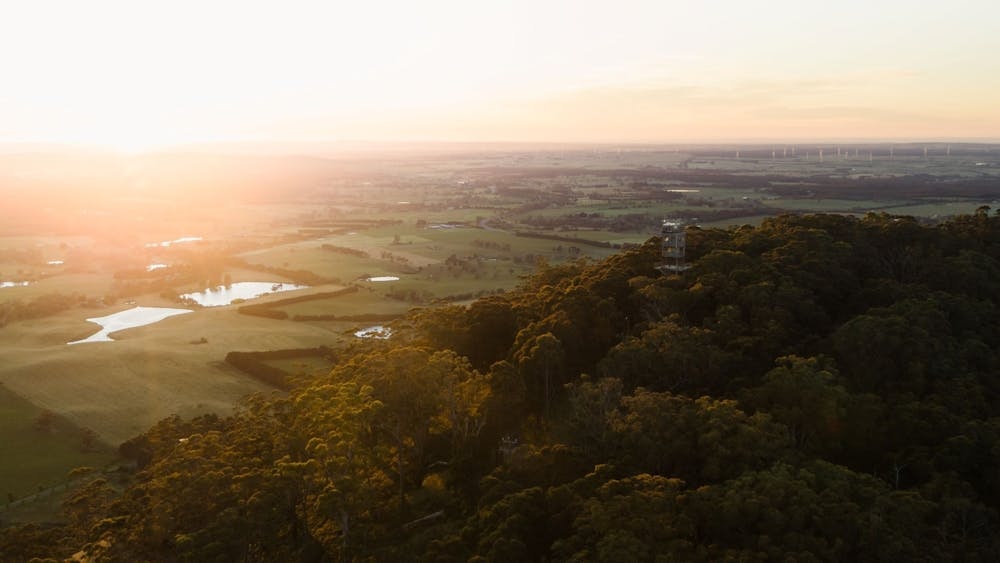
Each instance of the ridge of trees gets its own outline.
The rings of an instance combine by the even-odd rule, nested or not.
[[[654,560],[995,561],[1000,557],[1000,313],[1000,216],[985,208],[934,227],[886,214],[785,216],[730,230],[688,228],[689,271],[677,276],[660,273],[658,239],[600,261],[543,265],[517,289],[462,305],[415,311],[398,324],[392,339],[360,342],[340,353],[330,374],[299,382],[285,396],[251,398],[230,417],[168,418],[121,447],[140,466],[124,493],[111,495],[100,481],[78,492],[67,506],[70,522],[59,529],[11,528],[4,530],[2,558],[66,557],[80,550],[93,560],[354,561],[650,561]]]

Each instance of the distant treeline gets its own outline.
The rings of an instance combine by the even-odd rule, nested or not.
[[[612,244],[606,241],[598,241],[541,233],[525,231],[515,231],[515,235],[519,237],[542,239],[573,243],[588,246],[603,248],[613,248]]]
[[[662,216],[643,213],[631,213],[608,216],[598,213],[578,213],[559,216],[530,216],[523,219],[524,223],[536,228],[548,229],[561,228],[567,228],[575,230],[606,230],[618,232],[635,231],[641,231],[653,232],[661,224]],[[637,205],[641,202],[632,202]]]
[[[334,245],[326,243],[321,246],[322,249],[329,251],[362,258],[368,258],[371,256],[368,252],[352,248]]]
[[[0,302],[0,328],[10,323],[22,320],[34,319],[48,316],[79,306],[98,306],[99,304],[96,300],[87,298],[79,294],[70,295],[58,293],[49,293],[34,298],[26,302],[18,299]]]
[[[234,267],[239,267],[278,275],[286,278],[297,284],[304,285],[320,285],[340,282],[339,278],[327,278],[319,275],[314,272],[306,270],[294,270],[259,264],[252,264],[238,258],[229,258],[229,264]]]
[[[401,314],[385,314],[367,313],[369,314],[348,315],[339,316],[331,314],[301,315],[293,315],[292,320],[297,322],[316,321],[334,321],[357,322],[384,322],[394,320],[404,316]]]
[[[258,352],[243,352],[233,351],[228,353],[225,358],[226,362],[261,382],[282,390],[289,390],[292,386],[287,380],[288,373],[265,362],[271,360],[310,357],[332,357],[333,350],[325,346],[313,348],[289,349]]]
[[[288,314],[284,311],[272,308],[271,304],[256,304],[252,305],[241,306],[237,309],[238,313],[247,315],[280,320],[284,320],[288,319]]]
[[[748,189],[765,188],[773,193],[785,195],[801,195],[806,192],[812,192],[827,198],[850,199],[887,199],[890,194],[894,197],[959,197],[992,198],[996,193],[996,178],[985,177],[937,176],[926,174],[915,174],[893,177],[853,177],[845,175],[833,175],[817,169],[814,175],[740,174],[717,170],[685,169],[606,169],[602,170],[540,167],[535,168],[496,167],[480,170],[511,180],[520,179],[582,176],[624,179],[634,182],[640,181],[675,182],[691,186]],[[533,190],[510,191],[511,187],[496,191],[525,197]]]
[[[494,241],[483,240],[479,239],[474,239],[471,244],[477,247],[495,250],[505,251],[509,252],[511,249],[510,243],[502,243]]]
[[[265,303],[242,306],[237,309],[238,313],[249,315],[282,320],[289,319],[288,313],[277,308],[284,306],[299,303],[330,298],[357,292],[358,286],[350,286],[345,288],[338,290],[293,297]],[[328,320],[326,319],[303,319],[296,316],[292,320]]]
[[[312,228],[328,228],[335,232],[344,232],[360,230],[376,227],[403,223],[401,220],[384,220],[362,221],[344,221],[322,219],[306,221],[301,223],[304,226]]]
[[[463,301],[467,301],[484,297],[490,295],[498,295],[506,292],[502,287],[494,290],[481,290],[476,292],[472,292],[450,295],[438,298],[432,300],[433,303],[451,303]]]

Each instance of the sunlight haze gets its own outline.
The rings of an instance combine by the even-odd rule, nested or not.
[[[1000,35],[994,32],[1000,9],[994,2],[844,2],[820,5],[798,2],[511,2],[128,2],[122,1],[5,3],[0,10],[0,60],[4,75],[0,98],[0,140],[7,142],[59,142],[98,144],[130,151],[188,142],[276,140],[653,142],[799,138],[947,139],[1000,137],[1000,61]]]

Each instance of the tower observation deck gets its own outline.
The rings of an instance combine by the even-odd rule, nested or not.
[[[662,245],[662,253],[663,263],[657,268],[665,272],[682,272],[686,270],[690,267],[685,261],[686,233],[683,221],[665,220],[662,225],[661,229]]]

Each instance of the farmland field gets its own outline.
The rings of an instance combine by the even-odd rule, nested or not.
[[[46,417],[42,409],[0,385],[0,439],[4,454],[0,459],[0,495],[20,497],[57,484],[64,480],[69,470],[76,467],[88,466],[100,468],[114,460],[115,456],[111,449],[97,442],[87,446],[82,429],[57,416]]]
[[[298,315],[318,315],[353,316],[369,314],[382,315],[400,315],[405,313],[413,306],[405,302],[385,298],[383,294],[376,292],[373,286],[372,291],[362,291],[352,294],[277,306],[276,309],[284,311],[291,317]]]

